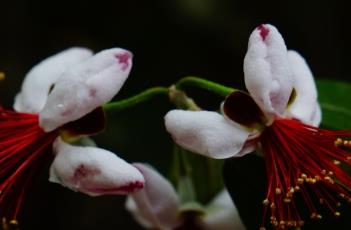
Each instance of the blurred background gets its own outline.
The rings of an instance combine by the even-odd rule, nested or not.
[[[350,80],[350,10],[343,1],[285,1],[185,0],[169,1],[165,0],[143,1],[133,0],[123,1],[117,0],[109,2],[103,0],[95,1],[41,1],[35,0],[15,1],[0,1],[0,70],[6,73],[6,81],[0,83],[0,103],[7,108],[12,106],[14,94],[19,91],[22,79],[30,68],[44,58],[72,46],[86,46],[96,51],[117,46],[131,50],[134,54],[134,65],[129,79],[121,92],[117,95],[116,100],[127,97],[152,86],[167,86],[184,76],[193,75],[205,78],[234,87],[243,88],[242,62],[246,51],[248,38],[252,30],[261,23],[270,23],[276,26],[283,35],[289,48],[298,50],[307,60],[316,77],[321,77]],[[47,183],[48,172],[46,168],[35,182],[35,187],[27,199],[21,229],[48,229],[59,230],[82,229],[86,230],[107,229],[140,229],[124,209],[124,197],[106,197],[92,198],[72,192],[57,185]],[[164,131],[163,116],[171,107],[166,98],[159,98],[109,118],[109,126],[105,133],[98,135],[95,139],[101,147],[111,150],[130,162],[141,161],[148,161],[167,175],[171,157],[172,145],[169,135]],[[216,110],[221,99],[196,90],[190,94],[205,108]]]

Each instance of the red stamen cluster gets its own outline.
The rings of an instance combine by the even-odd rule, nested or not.
[[[299,213],[295,197],[299,192],[299,195],[307,206],[312,219],[321,219],[322,217],[318,210],[319,206],[326,206],[337,218],[340,214],[337,210],[342,200],[351,201],[351,194],[349,188],[351,188],[351,176],[340,167],[340,164],[350,165],[351,155],[346,151],[344,147],[348,147],[348,141],[344,141],[340,138],[351,138],[351,131],[331,131],[321,129],[304,124],[296,120],[286,119],[277,119],[273,124],[265,129],[261,136],[261,144],[265,160],[268,183],[267,194],[266,198],[263,202],[264,207],[263,225],[260,229],[264,230],[267,212],[271,213],[270,220],[271,224],[277,229],[297,228],[301,227],[304,223],[301,213]]]
[[[30,183],[42,164],[49,158],[53,142],[57,136],[57,132],[46,133],[38,126],[38,115],[34,114],[21,113],[5,110],[0,107],[0,216],[3,216],[2,224],[4,228],[9,224],[13,225],[17,225],[17,218],[21,208],[26,190],[30,185]],[[11,220],[9,223],[6,219]]]

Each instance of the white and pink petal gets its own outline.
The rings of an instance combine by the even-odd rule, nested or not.
[[[43,109],[40,113],[39,119],[40,125],[45,131],[51,131],[68,122],[76,120],[80,118],[107,102],[111,100],[123,85],[129,74],[132,64],[132,54],[126,50],[118,48],[105,50],[98,53],[84,62],[74,66],[63,73],[56,83],[48,97],[47,101]]]
[[[145,185],[144,189],[135,192],[129,195],[126,204],[127,209],[142,226],[149,228],[167,230],[172,230],[181,224],[181,220],[178,214],[178,211],[180,204],[178,196],[175,190],[168,180],[149,166],[141,163],[135,163],[134,166],[140,170],[145,179]]]
[[[53,150],[56,155],[50,169],[50,176],[49,180],[52,182],[58,183],[75,191],[81,192],[91,196],[95,196],[109,194],[126,194],[141,189],[144,185],[144,179],[140,171],[133,166],[117,156],[113,153],[103,149],[87,146],[76,146],[65,143],[60,137],[55,140]]]
[[[275,27],[267,23],[256,28],[252,33],[249,39],[248,48],[244,61],[245,84],[250,94],[268,118],[268,123],[272,122],[276,116],[281,116],[285,110],[293,88],[292,79],[292,75],[289,61],[287,55],[287,49],[281,35]]]
[[[219,229],[224,230],[246,230],[242,222],[236,207],[232,201],[229,195],[227,190],[222,190],[210,203],[207,207],[205,215],[199,219],[198,224],[205,230],[215,230]]]
[[[287,109],[286,114],[291,117],[295,118],[307,124],[312,124],[317,122],[313,121],[319,119],[314,118],[314,114],[318,115],[316,110],[318,105],[317,96],[317,91],[311,70],[309,68],[305,60],[300,54],[295,51],[288,51],[288,56],[291,67],[293,79],[293,84],[295,92],[295,97]]]
[[[54,55],[42,61],[31,69],[27,74],[24,79],[21,90],[17,95],[15,99],[14,108],[15,110],[20,112],[37,113],[41,111],[46,102],[50,89],[57,80],[68,68],[73,66],[84,61],[92,56],[92,51],[88,49],[84,48],[77,47],[73,47],[65,50]]]
[[[166,114],[165,119],[166,130],[170,133],[175,142],[187,150],[212,158],[222,159],[234,156],[241,151],[251,131],[235,125],[228,121],[221,115],[219,113],[206,111],[195,111],[173,110]]]

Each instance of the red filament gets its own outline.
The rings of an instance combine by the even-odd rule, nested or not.
[[[264,207],[264,214],[263,221],[266,222],[266,215],[270,212],[270,221],[277,229],[296,228],[303,225],[303,217],[298,209],[295,197],[298,193],[307,207],[310,213],[310,218],[315,219],[323,218],[318,211],[321,206],[327,207],[335,216],[339,216],[338,207],[343,200],[351,201],[351,194],[349,188],[351,188],[351,176],[340,167],[340,164],[350,165],[351,154],[344,149],[337,146],[336,143],[337,138],[351,138],[351,131],[331,131],[321,129],[304,124],[296,120],[288,119],[277,119],[273,124],[265,129],[261,136],[261,144],[265,160],[268,183],[266,198],[263,202]]]
[[[38,126],[38,115],[34,114],[21,113],[7,110],[0,108],[0,216],[10,220],[16,220],[21,209],[26,190],[30,187],[31,182],[43,163],[51,157],[51,152],[52,144],[57,136],[57,132],[46,133]]]

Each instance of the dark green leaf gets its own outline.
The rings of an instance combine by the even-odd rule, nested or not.
[[[324,80],[317,80],[318,96],[319,100],[322,110],[322,124],[324,127],[336,129],[347,129],[351,128],[351,102],[349,98],[351,91],[351,84],[347,82],[323,79]]]

